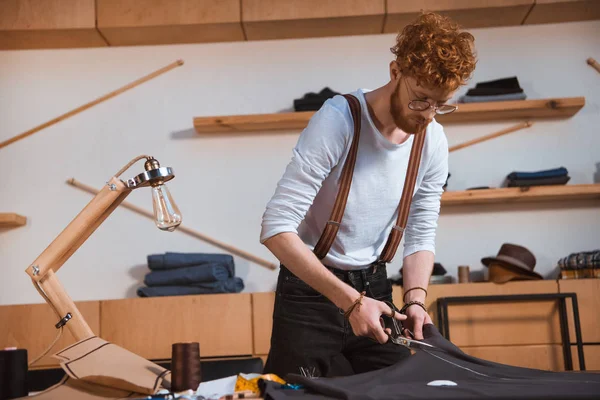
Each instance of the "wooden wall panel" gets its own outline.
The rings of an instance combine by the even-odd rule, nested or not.
[[[24,348],[28,350],[28,363],[38,357],[54,340],[58,332],[54,325],[59,321],[50,306],[45,304],[8,305],[0,307],[0,348],[9,347]],[[95,334],[99,332],[100,307],[98,301],[76,302],[76,305]],[[58,361],[50,357],[55,353],[75,342],[74,338],[65,326],[61,338],[48,354],[31,368],[54,366],[59,365]]]
[[[586,371],[600,372],[600,345],[585,345],[583,351],[584,349],[584,358]],[[571,350],[573,355],[573,366],[574,370],[579,370],[579,359],[576,346],[572,346]]]
[[[520,25],[533,5],[534,0],[490,0],[484,2],[480,0],[427,0],[416,2],[401,0],[387,0],[387,13],[384,33],[396,33],[416,18],[422,10],[436,12],[451,18],[466,28],[472,28],[502,26],[513,26]]]
[[[536,0],[535,5],[532,10],[523,23],[528,24],[553,23],[592,20],[600,19],[600,0]]]
[[[245,40],[241,26],[240,0],[97,0],[98,20],[98,28],[111,46],[214,42],[237,41]]]
[[[564,363],[561,345],[528,345],[526,346],[491,346],[469,347],[461,347],[461,350],[474,357],[507,365],[553,371],[564,371]]]
[[[374,0],[370,1],[354,0],[325,1],[319,0],[242,0],[242,22],[248,40],[259,40],[334,36],[372,34],[378,34],[382,32],[385,13],[385,7],[384,0]]]
[[[268,354],[270,347],[270,340],[273,322],[272,319],[274,307],[275,296],[275,292],[252,293],[253,332],[253,336],[254,354],[264,355]]]
[[[600,342],[600,279],[574,279],[570,280],[559,280],[558,283],[560,293],[576,293],[582,334],[582,338],[584,342]],[[567,311],[570,329],[570,339],[572,343],[576,340],[573,319],[572,309],[568,301]]]
[[[458,346],[530,345],[541,344],[556,344],[561,343],[556,302],[529,302],[494,304],[452,305],[448,307],[450,334],[451,341]],[[510,282],[505,284],[485,283],[450,284],[429,286],[426,305],[434,323],[437,327],[437,298],[444,297],[493,295],[541,293],[558,293],[556,281],[544,280],[534,282],[530,281]],[[394,286],[394,302],[399,308],[402,304],[402,289]],[[515,334],[515,332],[526,332],[526,334]]]
[[[1,0],[0,5],[0,50],[21,49],[97,47],[105,46],[107,45],[95,27],[96,18],[95,7],[95,0]]]
[[[178,342],[200,342],[200,357],[237,356],[253,354],[252,347],[251,295],[244,293],[238,294],[225,294],[144,298],[105,301],[101,301],[101,338],[125,348],[147,359],[171,359],[171,344]]]

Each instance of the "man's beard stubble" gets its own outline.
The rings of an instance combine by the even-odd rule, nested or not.
[[[406,133],[410,134],[414,134],[419,133],[425,123],[421,125],[417,123],[413,118],[412,120],[407,116],[402,114],[401,110],[403,109],[398,100],[399,98],[399,90],[400,84],[398,84],[394,90],[391,96],[390,103],[390,112],[395,123],[397,127]]]

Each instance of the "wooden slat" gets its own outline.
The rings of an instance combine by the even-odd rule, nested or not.
[[[239,0],[132,0],[97,0],[98,18],[98,28],[107,40],[111,46],[214,42],[237,41],[243,41],[244,37],[241,25],[240,8]]]
[[[441,123],[447,123],[478,122],[498,120],[515,119],[556,118],[564,118],[574,116],[585,104],[585,97],[573,97],[571,98],[562,98],[527,100],[521,100],[479,103],[472,103],[458,104],[458,110],[450,114],[436,116],[436,120]]]
[[[200,357],[236,356],[253,354],[252,347],[251,294],[240,293],[238,294],[225,294],[145,298],[101,301],[101,337],[148,359],[171,359],[172,343],[181,342],[200,342]]]
[[[492,346],[470,347],[461,347],[462,351],[474,357],[489,361],[513,366],[553,371],[565,371],[562,349],[561,345],[553,344],[555,345],[537,345],[515,346]]]
[[[323,1],[318,0],[242,0],[242,22],[248,40],[257,40],[318,37],[369,34],[378,34],[382,32],[385,10],[384,0],[374,0],[370,1],[352,0]]]
[[[546,201],[584,200],[595,199],[600,199],[600,184],[581,184],[577,185],[558,185],[536,186],[524,188],[499,188],[459,191],[448,191],[443,193],[441,202],[443,206],[478,204],[507,203],[521,202]]]
[[[574,98],[565,98],[478,103],[458,104],[458,110],[450,114],[437,116],[436,120],[442,123],[457,123],[479,121],[495,121],[500,120],[569,117],[577,113],[585,104],[585,97],[576,97]],[[315,112],[300,112],[265,114],[194,117],[194,127],[198,133],[246,132],[276,130],[294,130],[303,129]]]
[[[600,345],[585,345],[583,349],[584,353],[584,358],[586,371],[591,372],[600,372]],[[579,359],[577,350],[577,346],[572,346],[571,350],[573,357],[573,370],[580,370],[579,365]]]
[[[95,0],[1,0],[0,5],[0,50],[11,49],[73,48],[86,47],[101,47],[107,45],[95,27],[96,16],[95,9]]]
[[[552,301],[543,302],[524,302],[464,305],[449,305],[448,310],[449,316],[450,340],[459,347],[511,345],[557,344],[561,343],[557,303]],[[543,280],[541,281],[519,281],[502,284],[489,283],[443,284],[429,285],[426,306],[433,321],[437,326],[437,299],[443,297],[524,294],[557,293],[558,289],[555,281]],[[399,308],[402,304],[402,289],[398,286],[394,286],[394,302]],[[515,332],[535,332],[535,334],[515,334]]]
[[[16,227],[26,225],[27,218],[21,215],[14,213],[0,213],[0,228]]]
[[[600,1],[596,0],[536,0],[531,12],[524,21],[525,24],[553,23],[592,20],[600,19]]]
[[[268,354],[270,347],[270,340],[272,328],[272,319],[275,297],[275,292],[252,293],[253,336],[254,354]]]
[[[484,2],[480,0],[426,0],[415,2],[400,0],[387,0],[387,8],[388,12],[384,29],[385,33],[395,33],[414,20],[422,10],[435,12],[450,17],[465,28],[475,28],[501,26],[520,26],[533,4],[535,0],[489,0]]]
[[[563,280],[558,280],[559,290],[562,293],[576,293],[582,334],[582,338],[584,342],[600,342],[600,279],[567,279]],[[573,344],[576,339],[573,322],[572,306],[568,305],[567,309],[570,328],[570,339]]]
[[[29,362],[38,357],[54,340],[58,332],[54,325],[58,322],[58,318],[47,304],[28,304],[24,305],[12,305],[0,306],[0,344],[0,348],[9,347],[27,348]],[[75,302],[77,307],[94,333],[98,335],[100,320],[100,306],[98,300],[88,302]],[[52,355],[71,344],[76,342],[69,330],[65,328],[60,340],[49,354],[36,363],[34,367],[40,367],[55,366],[59,364],[58,360],[51,358]]]

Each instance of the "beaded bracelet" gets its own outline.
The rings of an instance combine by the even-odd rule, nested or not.
[[[426,313],[427,311],[427,310],[425,306],[422,302],[416,301],[410,301],[403,306],[400,311],[401,314],[405,314],[405,313],[408,308],[409,307],[413,305],[419,305]]]

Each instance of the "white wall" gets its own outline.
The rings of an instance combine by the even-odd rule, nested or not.
[[[0,150],[1,191],[0,210],[28,216],[27,226],[0,232],[0,304],[42,303],[24,270],[92,197],[64,183],[70,176],[98,188],[135,155],[149,153],[176,169],[176,179],[168,184],[183,213],[185,225],[268,260],[277,261],[258,241],[262,213],[290,157],[299,132],[286,132],[200,137],[193,132],[192,117],[233,114],[271,113],[291,108],[293,98],[326,86],[343,93],[360,87],[373,88],[386,83],[395,34],[339,38],[122,48],[0,52],[0,141],[5,140],[181,58],[185,65],[67,120]],[[479,81],[517,75],[529,98],[586,96],[586,106],[571,120],[537,122],[532,128],[450,154],[450,191],[481,185],[497,186],[512,170],[537,170],[562,166],[569,168],[572,184],[591,183],[600,157],[600,75],[585,63],[586,57],[600,58],[600,21],[579,23],[473,30],[480,60],[470,87]],[[458,264],[480,270],[482,257],[495,254],[503,242],[519,243],[531,249],[538,259],[537,271],[550,274],[559,258],[573,252],[600,248],[600,211],[598,202],[589,202],[522,206],[467,207],[443,211],[440,219],[436,260],[455,276]],[[164,233],[155,228],[151,220],[120,208],[103,224],[58,273],[61,280],[75,301],[133,297],[146,271],[146,255],[165,251],[216,252],[220,250],[181,233]],[[245,280],[247,291],[273,291],[277,273],[236,257],[237,274]],[[515,122],[449,126],[446,130],[451,145],[492,132]],[[127,201],[151,210],[149,190],[133,192]],[[397,257],[391,267],[391,274],[398,272],[401,262]],[[143,166],[139,164],[126,175],[133,175]]]

